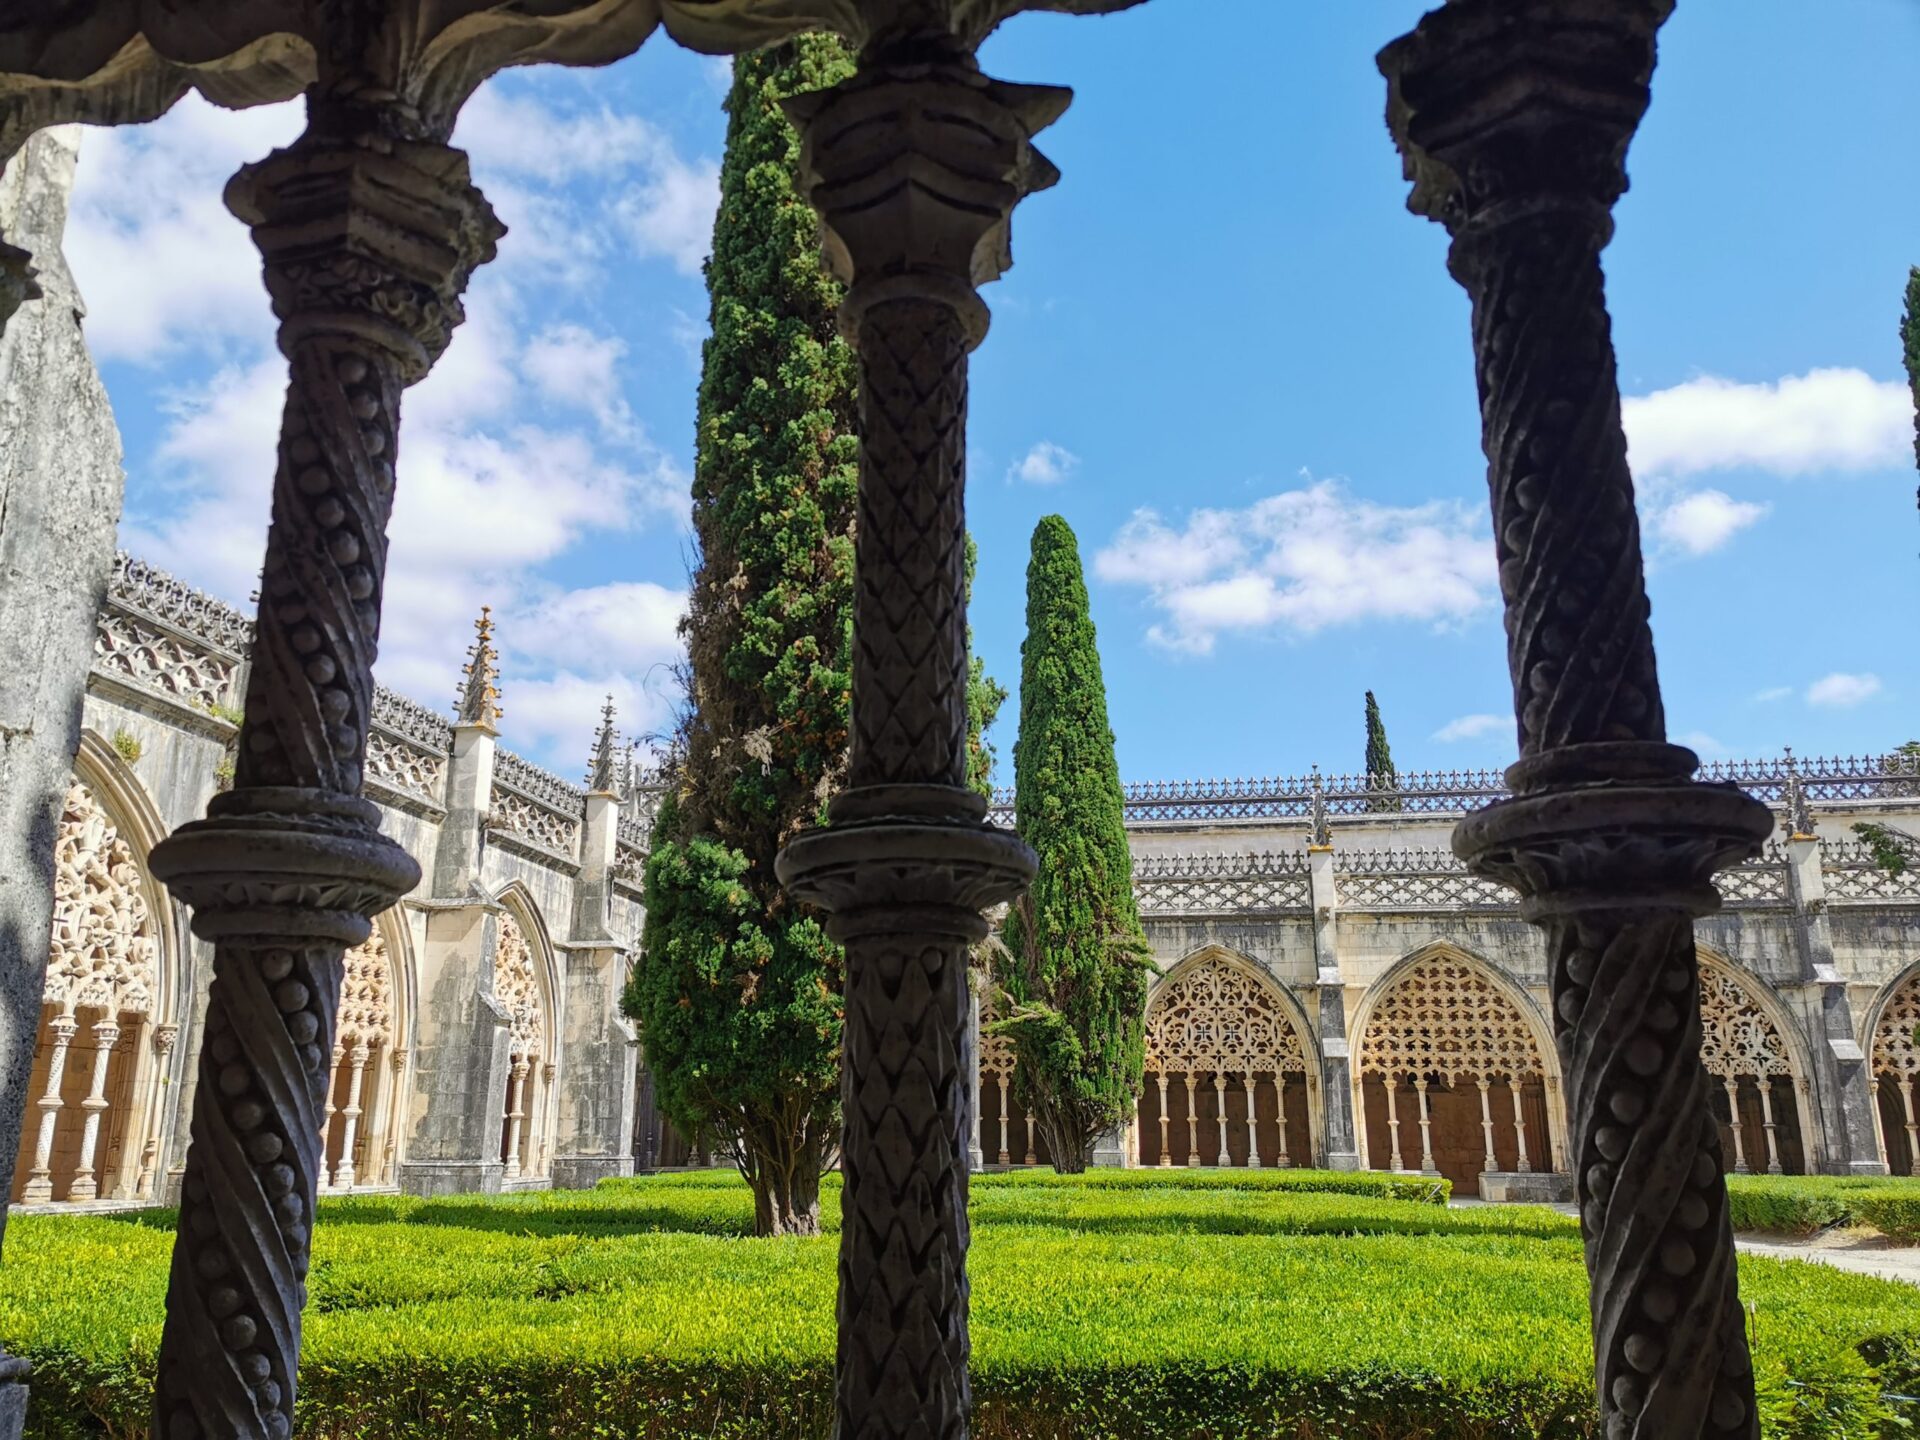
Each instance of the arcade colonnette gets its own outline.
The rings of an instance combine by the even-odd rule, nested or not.
[[[1571,1195],[1544,947],[1504,886],[1469,874],[1447,847],[1453,821],[1504,793],[1491,771],[1400,775],[1391,783],[1315,773],[1299,778],[1128,786],[1126,807],[1140,909],[1160,972],[1148,1001],[1148,1071],[1135,1121],[1100,1147],[1105,1164],[1370,1167],[1446,1175],[1458,1193],[1523,1198]],[[367,791],[424,878],[348,957],[326,1117],[324,1189],[434,1193],[580,1185],[642,1169],[712,1160],[653,1113],[643,1057],[618,999],[642,933],[641,873],[660,777],[638,768],[604,715],[584,784],[553,775],[504,748],[490,619],[481,617],[454,717],[382,689],[368,746]],[[211,952],[147,865],[148,850],[228,783],[252,630],[244,616],[159,570],[122,555],[98,626],[81,743],[56,838],[57,892],[47,984],[12,1200],[31,1205],[137,1204],[170,1199],[182,1173]],[[1761,857],[1719,876],[1723,909],[1697,922],[1708,1065],[1730,1168],[1788,1173],[1920,1173],[1914,1087],[1920,1067],[1920,868],[1892,874],[1850,828],[1863,820],[1920,835],[1920,762],[1901,755],[1720,764],[1711,771],[1775,807],[1780,831]],[[976,1165],[1044,1164],[1045,1148],[1012,1093],[1008,1043],[989,1034],[977,1044]]]

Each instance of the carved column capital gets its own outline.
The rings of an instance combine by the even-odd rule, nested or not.
[[[178,1038],[179,1026],[175,1024],[163,1024],[154,1028],[152,1039],[152,1046],[157,1056],[164,1057],[170,1054]]]
[[[1412,32],[1383,49],[1378,62],[1389,83],[1388,124],[1413,186],[1409,209],[1444,224],[1456,240],[1551,212],[1575,217],[1591,229],[1596,250],[1611,236],[1611,207],[1627,187],[1627,148],[1648,104],[1657,30],[1672,11],[1674,0],[1534,0],[1519,6],[1499,0],[1457,0],[1427,14]]]
[[[464,316],[460,297],[474,269],[492,258],[504,229],[481,193],[470,182],[466,154],[442,143],[368,134],[340,134],[315,126],[294,143],[241,170],[227,186],[226,204],[251,230],[264,262],[266,285],[281,326],[280,345],[289,356],[303,339],[322,335],[378,347],[392,356],[404,385],[422,379]]]
[[[1686,748],[1667,744],[1618,742],[1563,747],[1515,764],[1506,774],[1513,797],[1467,817],[1454,829],[1453,848],[1473,871],[1500,879],[1520,894],[1522,916],[1532,922],[1602,910],[1662,908],[1697,916],[1718,911],[1721,903],[1712,876],[1761,852],[1774,824],[1768,807],[1732,785],[1694,783],[1690,778],[1698,758]]]
[[[783,104],[802,136],[801,186],[821,217],[824,254],[833,272],[850,287],[838,311],[842,331],[857,347],[865,311],[887,299],[920,299],[947,306],[962,316],[970,349],[984,339],[989,315],[975,289],[997,279],[1011,266],[1010,225],[1013,208],[1027,195],[1057,184],[1060,172],[1031,144],[1032,136],[1061,117],[1072,99],[1069,88],[1003,82],[982,75],[966,51],[941,45],[928,56],[875,60],[832,89],[794,96]]]

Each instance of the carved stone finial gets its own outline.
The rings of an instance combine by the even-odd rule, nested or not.
[[[1795,758],[1790,746],[1785,748],[1785,761],[1786,777],[1784,791],[1784,808],[1783,825],[1791,839],[1810,839],[1815,835],[1817,823],[1811,811]]]
[[[617,739],[614,727],[614,706],[612,697],[609,693],[601,713],[601,723],[597,731],[590,760],[588,785],[591,792],[614,793],[617,780],[615,754]]]
[[[498,657],[493,638],[494,624],[489,606],[482,606],[479,618],[475,622],[476,639],[468,650],[468,662],[462,669],[466,679],[456,705],[457,724],[483,727],[491,731],[504,712],[499,706],[498,673]]]
[[[1308,842],[1311,847],[1324,848],[1332,845],[1329,811],[1326,802],[1324,785],[1318,766],[1312,766]]]

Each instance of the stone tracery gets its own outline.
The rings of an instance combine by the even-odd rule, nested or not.
[[[1436,1173],[1433,1091],[1449,1093],[1470,1083],[1479,1091],[1480,1173],[1500,1171],[1499,1140],[1508,1123],[1504,1115],[1496,1119],[1490,1091],[1496,1082],[1508,1089],[1515,1168],[1522,1173],[1534,1169],[1527,1138],[1527,1090],[1544,1084],[1549,1074],[1533,1029],[1517,1005],[1475,964],[1444,952],[1418,960],[1397,976],[1371,1009],[1360,1043],[1359,1074],[1379,1082],[1384,1092],[1389,1168],[1399,1171],[1414,1155],[1402,1141],[1401,1091],[1408,1085],[1416,1092],[1420,1170]]]
[[[552,1066],[541,1062],[546,1029],[535,957],[523,929],[511,910],[501,911],[494,960],[494,1000],[507,1020],[510,1064],[503,1115],[501,1156],[508,1181],[539,1171],[545,1146],[540,1107],[535,1092],[536,1082],[550,1088]]]
[[[1277,1166],[1291,1165],[1287,1108],[1289,1088],[1305,1088],[1308,1066],[1300,1035],[1272,988],[1247,969],[1216,953],[1198,961],[1163,984],[1150,1003],[1146,1025],[1146,1094],[1157,1103],[1157,1155],[1160,1166],[1171,1165],[1180,1153],[1188,1165],[1202,1163],[1202,1082],[1213,1091],[1213,1134],[1207,1148],[1216,1164],[1229,1164],[1238,1135],[1230,1137],[1228,1094],[1231,1084],[1243,1098],[1235,1129],[1244,1128],[1246,1164],[1254,1168],[1263,1164],[1261,1101],[1268,1092],[1273,1098],[1272,1142],[1263,1153]],[[1168,1095],[1175,1076],[1183,1083],[1185,1099],[1183,1146],[1174,1141],[1178,1093]]]
[[[1725,965],[1701,961],[1702,1061],[1709,1074],[1720,1081],[1727,1097],[1734,1169],[1743,1174],[1750,1168],[1746,1152],[1748,1124],[1743,1118],[1742,1095],[1749,1090],[1757,1096],[1765,1145],[1765,1167],[1769,1173],[1782,1173],[1783,1168],[1777,1136],[1775,1080],[1787,1080],[1790,1095],[1795,1070],[1783,1037],[1748,986]]]
[[[1920,1177],[1920,1121],[1916,1121],[1915,1086],[1920,1079],[1920,971],[1902,981],[1882,1009],[1872,1035],[1870,1060],[1876,1085],[1879,1118],[1887,1143],[1895,1138],[1894,1125],[1898,1125],[1906,1140],[1904,1171]],[[1883,1152],[1891,1152],[1891,1145],[1883,1143]],[[1895,1155],[1888,1153],[1890,1163]]]

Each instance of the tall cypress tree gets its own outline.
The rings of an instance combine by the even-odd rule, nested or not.
[[[1915,445],[1916,463],[1920,465],[1920,267],[1910,267],[1905,294],[1905,303],[1900,328],[1904,363],[1915,405]],[[1915,498],[1920,505],[1920,490]]]
[[[812,912],[787,900],[773,872],[776,852],[796,831],[818,822],[846,775],[849,741],[857,365],[834,323],[842,288],[821,267],[817,220],[794,183],[800,143],[777,103],[786,95],[833,86],[852,72],[851,55],[835,37],[814,34],[736,60],[712,257],[707,268],[712,334],[703,351],[692,518],[700,549],[686,619],[688,702],[674,748],[676,787],[657,815],[645,882],[647,912],[640,954],[623,1000],[639,1028],[661,1108],[685,1133],[717,1136],[754,1189],[758,1234],[817,1232],[819,1176],[837,1147],[843,956]],[[981,738],[1007,693],[974,661],[969,684],[971,779],[986,789],[994,756]]]
[[[1365,756],[1366,787],[1370,795],[1365,805],[1370,812],[1396,812],[1402,810],[1402,801],[1398,793],[1398,783],[1380,709],[1373,692],[1365,693],[1366,749]]]
[[[777,102],[789,94],[831,86],[852,72],[848,51],[833,37],[808,36],[735,60],[720,202],[707,274],[713,331],[703,350],[692,517],[700,551],[683,632],[688,646],[688,703],[677,740],[679,785],[658,816],[647,870],[644,942],[625,1000],[639,1027],[662,1108],[684,1131],[717,1134],[754,1189],[759,1234],[818,1230],[818,1178],[837,1144],[842,955],[813,913],[788,901],[774,877],[775,853],[797,830],[816,822],[844,775],[848,756],[854,505],[856,495],[855,358],[834,327],[840,288],[820,265],[817,220],[794,186],[799,142]]]
[[[1147,947],[1136,910],[1121,790],[1094,627],[1075,535],[1061,516],[1041,519],[1032,540],[1020,700],[1020,726],[1014,749],[1017,830],[1038,855],[1039,868],[1030,892],[1013,906],[994,957],[995,977],[1009,1002],[999,1028],[1012,1037],[1016,1054],[1015,1091],[1044,1136],[1057,1170],[1084,1171],[1097,1136],[1127,1118],[1143,1080]]]

